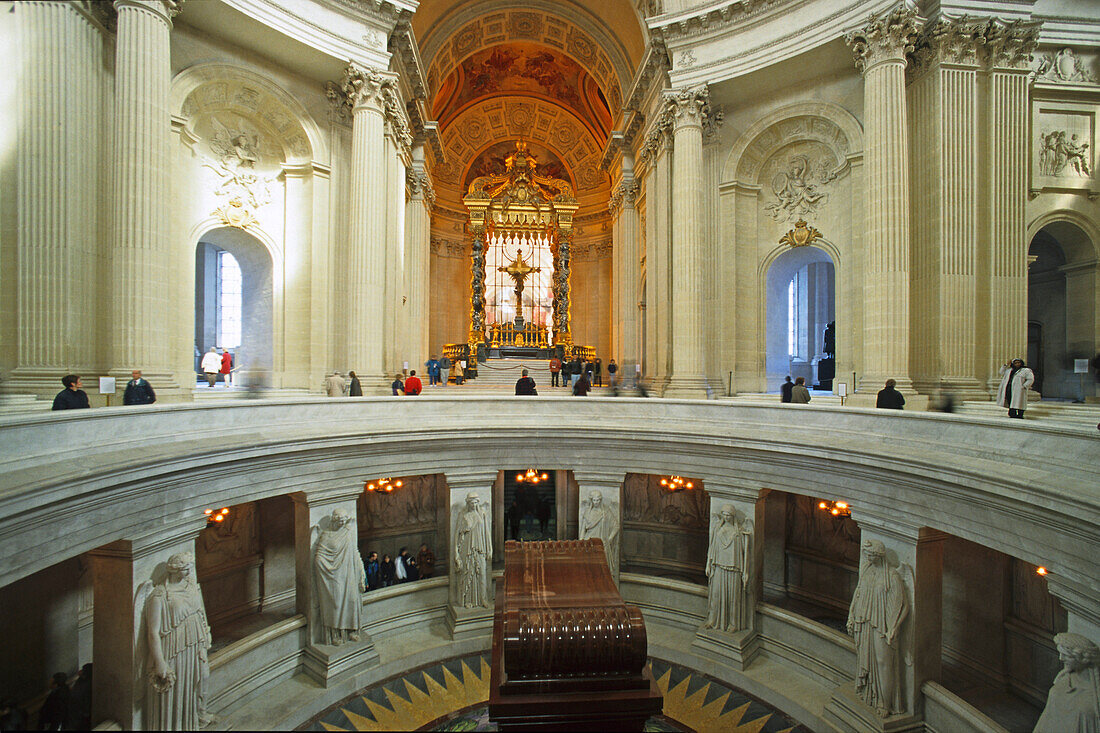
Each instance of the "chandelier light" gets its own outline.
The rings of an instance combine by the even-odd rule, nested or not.
[[[203,510],[207,520],[207,525],[212,526],[217,523],[223,522],[229,515],[229,508],[221,508],[220,510],[210,509]]]
[[[394,489],[402,487],[404,482],[399,479],[393,481],[389,476],[372,481],[365,482],[364,487],[365,491],[383,493],[392,493]]]
[[[851,517],[851,510],[847,502],[839,501],[834,502],[830,501],[819,501],[818,508],[829,513],[833,516],[838,517]]]
[[[673,476],[662,477],[659,482],[661,486],[667,489],[671,492],[677,492],[687,490],[691,490],[695,487],[693,482],[678,475],[671,475]]]
[[[540,473],[535,469],[529,468],[523,473],[516,474],[516,481],[519,483],[524,483],[537,484],[548,479],[548,474],[544,472]]]

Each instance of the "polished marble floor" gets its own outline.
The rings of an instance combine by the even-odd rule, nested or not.
[[[452,660],[415,670],[362,691],[325,711],[300,729],[312,731],[377,731],[402,730],[493,731],[498,729],[488,720],[489,658],[486,653]],[[648,720],[645,731],[686,731],[746,733],[809,733],[806,728],[797,724],[782,713],[755,699],[699,673],[653,658],[649,667],[664,698],[663,715]]]

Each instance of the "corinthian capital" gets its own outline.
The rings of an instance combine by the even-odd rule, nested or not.
[[[326,83],[325,90],[327,97],[340,117],[349,117],[353,110],[362,106],[368,106],[382,112],[385,105],[384,90],[392,84],[391,80],[373,68],[364,68],[349,62],[340,81]]]
[[[709,89],[705,86],[664,91],[664,97],[666,113],[671,118],[673,130],[684,126],[697,126],[701,127],[705,118],[709,113]]]
[[[910,58],[910,67],[916,74],[933,63],[975,64],[978,50],[985,42],[985,30],[988,21],[964,15],[956,18],[942,16],[926,26]]]
[[[991,67],[1004,68],[1023,69],[1028,67],[1032,58],[1031,54],[1038,45],[1040,22],[1015,20],[1007,22],[992,18],[986,26],[984,34],[985,50],[985,60]]]
[[[845,41],[853,50],[856,67],[863,73],[881,62],[891,60],[900,60],[904,63],[906,54],[913,52],[923,22],[914,10],[903,3],[883,16],[870,16],[867,24],[862,29],[845,35]]]

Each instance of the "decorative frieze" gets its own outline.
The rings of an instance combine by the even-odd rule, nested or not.
[[[870,16],[867,24],[862,29],[845,35],[845,42],[852,48],[855,58],[855,64],[860,73],[865,73],[874,66],[884,61],[893,60],[904,60],[906,55],[913,52],[921,29],[922,22],[915,10],[902,3],[883,16]]]
[[[462,259],[469,256],[469,250],[463,242],[432,236],[430,240],[430,249],[432,254],[437,256],[458,259]]]
[[[1097,80],[1095,76],[1087,67],[1081,57],[1076,54],[1072,49],[1067,47],[1055,52],[1040,55],[1036,66],[1031,75],[1031,81],[1043,81],[1057,83],[1075,83],[1096,84]]]

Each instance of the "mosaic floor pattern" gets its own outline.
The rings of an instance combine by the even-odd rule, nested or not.
[[[498,728],[488,720],[487,705],[490,672],[488,654],[481,654],[453,660],[416,670],[363,691],[330,708],[301,729],[312,731],[380,731],[401,730],[494,731]],[[737,733],[808,733],[807,729],[774,709],[710,678],[684,668],[655,659],[650,662],[651,672],[664,697],[664,715],[648,720],[645,731],[687,731]]]

